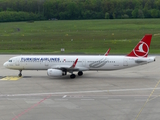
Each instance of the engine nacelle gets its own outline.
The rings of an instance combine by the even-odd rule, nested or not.
[[[62,70],[54,69],[48,69],[47,71],[47,75],[50,76],[55,77],[59,77],[63,75],[63,74]]]

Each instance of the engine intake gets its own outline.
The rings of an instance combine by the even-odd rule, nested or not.
[[[57,77],[64,75],[63,74],[62,70],[54,69],[49,69],[48,68],[47,73],[48,76]]]

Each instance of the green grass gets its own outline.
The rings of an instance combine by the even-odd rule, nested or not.
[[[62,54],[76,54],[74,53],[83,54],[104,54],[108,48],[111,48],[110,54],[125,54],[129,53],[142,37],[146,34],[153,34],[151,45],[150,53],[155,54],[160,53],[160,40],[159,42],[160,36],[160,19],[122,19],[118,20],[83,20],[61,21],[41,21],[32,23],[22,22],[0,23],[0,53],[23,53],[21,54],[27,53],[32,54],[36,53],[51,54],[61,54],[61,47],[66,49]]]

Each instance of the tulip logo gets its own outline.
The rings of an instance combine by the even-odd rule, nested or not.
[[[134,53],[137,57],[141,56],[146,57],[148,55],[149,49],[148,45],[144,42],[140,41],[142,42],[139,42],[139,43],[133,51]]]

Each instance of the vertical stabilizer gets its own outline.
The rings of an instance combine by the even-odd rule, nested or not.
[[[135,57],[147,57],[149,52],[150,45],[152,36],[151,34],[147,34],[149,35],[145,35],[142,39],[135,47],[131,52],[131,53],[126,56]]]

